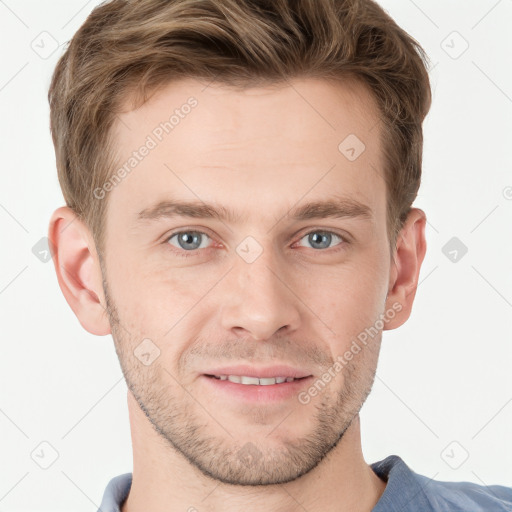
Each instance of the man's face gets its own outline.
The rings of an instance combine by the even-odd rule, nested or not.
[[[236,91],[223,86],[188,80],[172,83],[139,109],[120,115],[114,132],[120,167],[138,150],[139,156],[126,178],[109,193],[104,284],[114,340],[128,386],[150,422],[167,442],[204,473],[227,483],[245,484],[284,483],[312,470],[341,438],[366,399],[374,379],[382,330],[340,368],[333,365],[347,352],[360,333],[375,325],[387,308],[390,261],[386,224],[386,198],[376,108],[369,94],[357,84],[304,80],[283,86]],[[210,376],[221,374],[269,377],[294,375],[303,379],[281,383],[242,384]],[[353,215],[326,216],[330,208],[302,209],[306,204],[332,202]],[[172,215],[150,215],[161,201],[196,203],[194,207],[159,209]],[[307,391],[330,370],[331,378],[316,395]],[[231,216],[208,216],[205,204]],[[177,109],[171,129],[161,127]],[[367,215],[349,202],[367,206]]]

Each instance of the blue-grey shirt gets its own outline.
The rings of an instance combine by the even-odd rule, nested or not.
[[[387,482],[385,490],[372,512],[512,512],[512,487],[494,485],[486,486],[468,482],[448,482],[436,481],[413,472],[399,456],[391,455],[381,461],[371,464],[373,471],[383,480]],[[120,507],[127,497],[131,486],[132,478],[132,473],[126,473],[112,479],[106,487],[101,505],[98,512],[120,512]]]

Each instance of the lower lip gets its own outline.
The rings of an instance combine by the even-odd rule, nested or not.
[[[235,383],[228,380],[222,380],[204,375],[200,376],[211,389],[245,401],[262,402],[272,402],[285,400],[297,396],[301,389],[309,385],[312,378],[311,376],[290,382],[268,385],[250,385]]]

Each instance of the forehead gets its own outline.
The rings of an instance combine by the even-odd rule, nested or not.
[[[229,207],[250,219],[257,211],[261,220],[267,214],[275,220],[280,208],[289,209],[303,199],[315,200],[333,194],[349,196],[371,206],[377,215],[385,215],[385,187],[382,174],[380,130],[376,105],[369,91],[358,82],[348,81],[334,83],[321,80],[296,80],[281,84],[240,90],[221,84],[188,79],[174,82],[163,88],[140,108],[120,114],[113,130],[118,166],[116,170],[123,169],[122,176],[109,193],[109,217],[121,216],[128,222],[135,221],[139,212],[168,197],[213,203]]]

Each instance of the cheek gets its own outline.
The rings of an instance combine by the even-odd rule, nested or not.
[[[310,273],[295,283],[303,283],[298,294],[316,316],[322,320],[322,325],[325,324],[333,330],[335,334],[329,332],[329,336],[335,336],[337,343],[350,344],[350,339],[356,336],[367,327],[373,324],[383,310],[387,291],[387,275],[381,263],[380,268],[377,261],[368,259],[366,263],[361,259],[358,264],[351,262],[334,269],[323,269],[317,272],[313,279]]]
[[[186,268],[144,268],[142,264],[136,264],[130,269],[125,262],[117,268],[113,274],[111,287],[114,295],[114,300],[118,308],[121,321],[125,322],[126,329],[141,336],[160,341],[164,344],[168,344],[170,340],[178,340],[180,335],[193,317],[195,325],[199,323],[198,316],[201,312],[203,298],[209,294],[222,276],[210,270],[203,269],[199,266]]]

